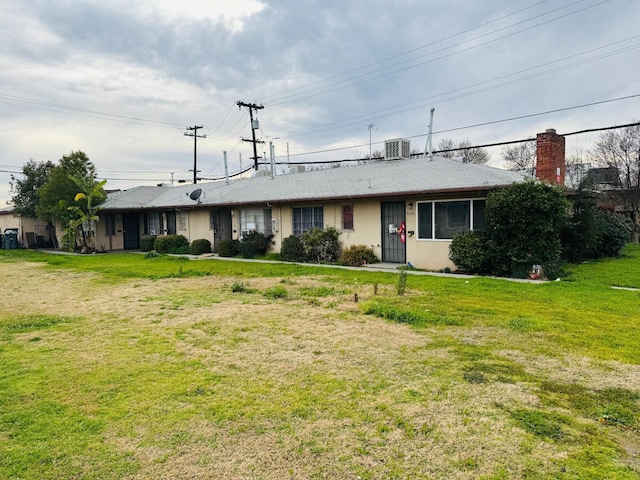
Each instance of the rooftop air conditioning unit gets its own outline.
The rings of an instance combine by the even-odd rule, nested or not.
[[[397,159],[410,157],[410,140],[404,139],[398,138],[400,139],[385,140],[385,160]]]

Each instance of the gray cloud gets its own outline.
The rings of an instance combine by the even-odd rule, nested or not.
[[[595,51],[595,48],[636,36],[640,4],[623,0],[596,0],[549,2],[496,0],[492,2],[350,0],[338,3],[315,0],[267,0],[262,10],[242,16],[236,21],[204,14],[166,16],[158,9],[141,10],[134,5],[69,0],[52,3],[45,0],[0,6],[0,25],[9,40],[0,45],[0,58],[7,66],[0,75],[0,118],[11,127],[0,133],[0,153],[8,165],[21,165],[27,158],[56,159],[74,149],[84,149],[102,171],[149,171],[153,179],[189,167],[190,148],[180,129],[132,120],[143,119],[179,125],[205,124],[212,134],[201,142],[203,169],[211,170],[219,163],[223,148],[237,164],[238,154],[250,155],[240,137],[249,135],[248,118],[233,105],[239,99],[263,102],[266,108],[259,113],[264,135],[289,134],[276,141],[278,152],[284,152],[288,141],[292,153],[368,142],[367,123],[375,122],[374,140],[426,133],[429,107],[436,106],[436,131],[638,93],[637,38]],[[554,126],[561,131],[630,122],[639,102],[633,100],[450,133],[451,137],[469,138],[479,143],[513,138]],[[0,199],[7,198],[7,177],[0,174]],[[128,123],[83,110],[121,115]],[[348,158],[355,153],[349,150],[333,153],[333,158]],[[422,147],[425,139],[417,138],[413,144]],[[111,186],[132,185],[112,180]],[[45,103],[28,103],[19,97]]]

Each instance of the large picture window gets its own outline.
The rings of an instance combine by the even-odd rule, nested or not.
[[[314,228],[324,228],[323,207],[297,207],[293,208],[293,235],[299,235]]]
[[[484,212],[485,200],[454,200],[450,201],[428,202],[418,202],[418,239],[452,239],[454,235],[471,230],[481,230],[485,228],[485,219]]]
[[[252,231],[256,231],[265,235],[272,235],[272,223],[271,225],[272,216],[271,209],[242,209],[240,212],[240,225],[241,233],[244,235]]]

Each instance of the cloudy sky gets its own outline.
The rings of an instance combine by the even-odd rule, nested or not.
[[[268,141],[273,142],[278,161],[311,161],[360,158],[368,155],[370,137],[373,150],[381,150],[384,139],[410,137],[413,148],[424,148],[431,107],[435,108],[434,144],[444,137],[481,144],[526,138],[551,127],[562,133],[627,123],[640,119],[640,1],[634,0],[340,0],[194,0],[185,3],[172,0],[26,0],[18,2],[0,1],[0,117],[0,207],[9,199],[10,172],[19,171],[26,160],[57,161],[62,155],[82,149],[96,165],[100,177],[108,179],[108,188],[124,188],[193,178],[193,139],[184,136],[186,126],[202,125],[207,138],[198,141],[198,176],[215,177],[224,174],[223,151],[228,151],[230,173],[250,165],[251,144],[240,140],[251,136],[248,111],[237,107],[238,100],[265,106],[259,111],[261,150],[268,153]],[[595,136],[568,136],[568,152],[591,144]],[[501,166],[501,148],[491,149],[491,165]]]

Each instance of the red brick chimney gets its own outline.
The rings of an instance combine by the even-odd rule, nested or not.
[[[555,129],[548,129],[543,133],[537,134],[537,138],[536,153],[537,157],[536,166],[536,177],[540,180],[546,181],[551,184],[558,184],[563,185],[565,180],[565,171],[566,167],[565,158],[565,138],[557,134]]]

